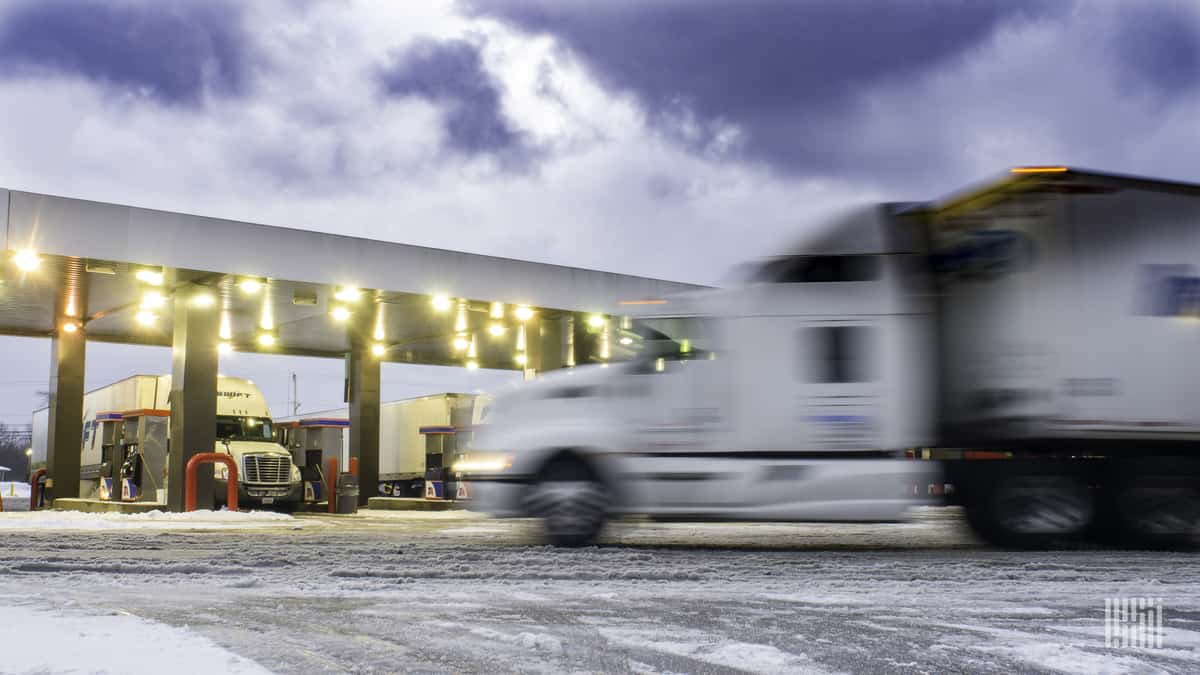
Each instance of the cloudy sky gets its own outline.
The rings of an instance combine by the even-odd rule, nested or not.
[[[0,15],[0,186],[703,283],[719,283],[731,263],[771,251],[811,224],[851,205],[874,200],[933,198],[1021,163],[1059,163],[1200,182],[1200,3],[1166,0],[718,0],[423,0],[419,2],[280,0],[5,0]],[[257,378],[280,409],[288,370],[299,370],[305,408],[337,403],[341,376],[338,363],[239,355],[222,369]],[[0,422],[21,422],[49,367],[46,342],[0,338],[7,373],[0,385]],[[493,385],[508,378],[494,374],[391,367],[385,373],[385,397]],[[90,386],[134,371],[167,372],[166,351],[97,346],[89,351]]]

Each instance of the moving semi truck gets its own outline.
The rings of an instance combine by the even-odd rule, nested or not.
[[[1200,187],[1046,166],[1020,169],[993,184],[937,202],[871,206],[815,231],[781,255],[745,267],[739,284],[649,304],[659,314],[619,320],[619,342],[632,348],[629,362],[552,374],[494,402],[489,425],[476,437],[476,502],[497,516],[540,516],[551,542],[573,546],[594,540],[608,517],[626,514],[687,518],[849,521],[900,519],[928,484],[953,484],[950,498],[963,505],[969,525],[981,536],[1001,546],[1042,547],[1086,538],[1132,545],[1191,545],[1200,519],[1200,300]]]
[[[452,469],[469,445],[473,430],[486,411],[492,397],[482,394],[444,393],[382,403],[380,407],[379,481],[377,494],[401,497],[423,497],[426,493],[427,481],[443,491],[440,496],[454,497],[457,493],[456,476]],[[305,414],[303,419],[324,418],[347,419],[347,407]],[[341,466],[346,466],[349,458],[349,434],[344,434]]]
[[[113,498],[148,501],[163,501],[167,460],[170,376],[136,375],[85,394],[81,462],[81,497],[109,498],[111,489]],[[289,452],[274,442],[270,412],[261,391],[247,379],[219,376],[217,386],[216,442],[214,451],[231,455],[237,461],[239,480],[239,503],[269,504],[297,502],[303,493],[300,473],[293,463]],[[48,408],[33,413],[35,461],[45,461]],[[226,496],[227,467],[216,465],[214,493],[217,505],[223,504]]]

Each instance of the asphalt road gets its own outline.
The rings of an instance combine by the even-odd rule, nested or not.
[[[337,672],[993,672],[1200,672],[1200,564],[1194,554],[1109,551],[1007,552],[988,549],[972,539],[953,509],[928,509],[914,523],[894,525],[687,524],[625,523],[614,525],[600,547],[564,551],[542,546],[528,521],[491,521],[469,513],[332,517],[308,516],[253,530],[0,530],[0,598],[28,597],[52,611],[127,613],[192,630],[272,671],[291,673]],[[1105,647],[1104,598],[1123,596],[1160,597],[1166,629],[1161,649]]]

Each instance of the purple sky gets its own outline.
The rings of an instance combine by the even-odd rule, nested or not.
[[[11,0],[0,12],[0,186],[711,284],[737,261],[771,252],[811,224],[849,206],[879,199],[922,199],[942,194],[1020,163],[1055,163],[1200,181],[1200,6],[1185,1],[957,0],[754,0],[374,2],[105,0]],[[281,415],[289,371],[299,372],[306,410],[339,403],[341,363],[236,354],[221,370],[257,380]],[[23,423],[48,372],[48,342],[1,338],[0,422]],[[385,398],[496,386],[512,378],[497,374],[395,366],[385,369]],[[130,374],[169,370],[167,350],[95,345],[88,354],[90,387]]]

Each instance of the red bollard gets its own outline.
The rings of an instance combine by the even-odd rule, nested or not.
[[[227,491],[227,506],[230,511],[238,511],[238,472],[236,461],[230,456],[222,453],[211,452],[195,454],[186,464],[185,490],[185,512],[191,512],[196,510],[196,472],[199,465],[211,462],[221,462],[228,468]]]
[[[356,477],[358,476],[358,469],[359,461],[357,457],[351,457],[349,460],[348,472]]]
[[[36,510],[40,497],[41,486],[40,485],[40,478],[48,472],[45,468],[39,468],[33,472],[30,480],[31,490],[30,496],[31,500],[30,507],[30,511]]]
[[[336,513],[336,488],[338,472],[338,459],[335,457],[330,457],[326,463],[325,478],[328,509],[328,513],[332,514]]]

